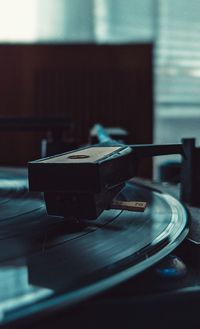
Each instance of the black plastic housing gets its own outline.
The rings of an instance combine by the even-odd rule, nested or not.
[[[129,179],[137,174],[137,158],[133,159],[133,151],[131,147],[118,145],[105,146],[99,143],[98,145],[86,147],[81,149],[42,159],[31,162],[28,165],[29,187],[30,191],[55,192],[57,191],[62,192],[99,193],[110,187],[120,184]],[[98,156],[98,152],[102,154],[102,156]],[[97,156],[92,156],[94,152]]]

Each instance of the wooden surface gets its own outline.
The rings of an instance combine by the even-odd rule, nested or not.
[[[72,119],[75,127],[73,134],[78,145],[87,142],[89,130],[94,123],[99,122],[107,126],[119,126],[130,131],[130,143],[148,143],[152,142],[153,117],[152,112],[152,45],[135,44],[131,45],[91,45],[87,44],[77,45],[21,45],[0,45],[0,110],[1,116],[32,116],[65,115]],[[1,133],[0,143],[1,151],[1,165],[23,165],[29,160],[39,157],[39,141],[41,134],[8,132],[10,133]]]

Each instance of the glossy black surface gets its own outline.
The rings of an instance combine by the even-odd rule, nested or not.
[[[2,169],[0,175],[0,302],[1,314],[0,323],[4,323],[39,313],[45,314],[87,299],[96,294],[104,291],[134,276],[158,261],[173,250],[184,238],[188,232],[186,212],[180,203],[171,197],[136,184],[128,183],[117,198],[124,200],[147,201],[147,207],[143,213],[117,210],[107,210],[94,222],[85,221],[80,223],[72,223],[68,220],[61,217],[51,217],[47,216],[41,194],[27,193],[26,170]]]

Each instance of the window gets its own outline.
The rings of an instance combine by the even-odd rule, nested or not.
[[[146,41],[152,39],[153,33],[153,18],[152,13],[154,0],[72,0],[0,0],[0,42],[15,42],[85,42],[89,41],[100,42],[123,42]]]
[[[24,42],[30,42],[35,41],[37,32],[36,27],[36,20],[37,16],[36,5],[36,1],[28,0],[0,0],[0,42],[17,42],[15,41]]]
[[[154,42],[155,50],[154,62],[155,82],[155,91],[154,95],[155,105],[155,142],[178,142],[182,136],[199,136],[200,104],[200,49],[199,38],[200,28],[200,0],[194,0],[72,0],[0,0],[0,42],[86,42],[109,43],[144,42]]]

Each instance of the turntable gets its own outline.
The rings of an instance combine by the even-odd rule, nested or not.
[[[195,140],[184,140],[182,144],[170,145],[125,145],[112,140],[100,125],[96,126],[99,144],[83,147],[76,150],[30,162],[28,168],[28,180],[26,169],[2,168],[0,175],[0,205],[1,209],[0,226],[0,283],[0,323],[2,327],[20,327],[41,328],[46,326],[99,328],[105,326],[144,328],[152,325],[155,320],[158,327],[192,324],[197,311],[198,302],[200,297],[199,254],[199,226],[198,161],[199,149],[195,147]],[[166,154],[182,154],[182,170],[180,196],[178,187],[135,178],[139,162],[141,157]]]

